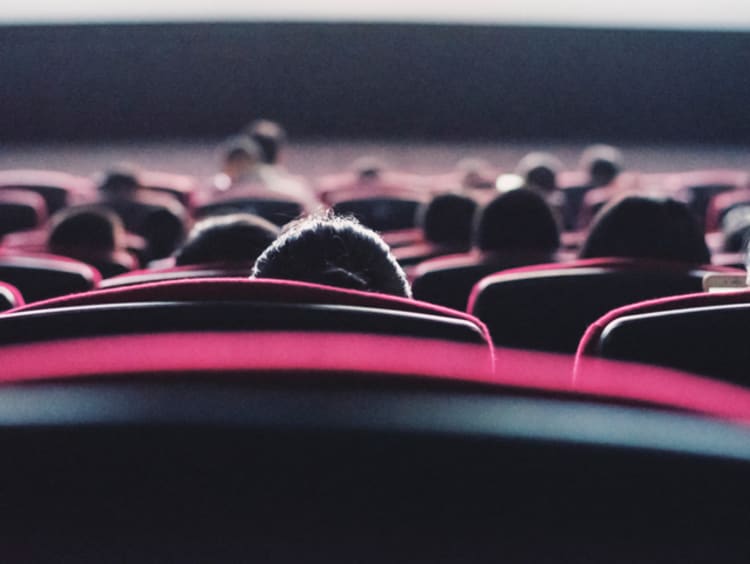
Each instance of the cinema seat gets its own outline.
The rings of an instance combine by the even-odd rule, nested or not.
[[[489,381],[493,374],[493,355],[488,333],[481,323],[467,314],[396,297],[286,281],[219,279],[173,281],[95,291],[41,302],[16,309],[0,318],[0,355],[11,360],[28,354],[29,347],[45,349],[47,341],[54,340],[57,345],[48,369],[33,372],[50,375],[69,362],[71,374],[92,374],[106,366],[117,365],[123,374],[165,370],[235,370],[247,372],[348,372],[402,375],[431,375],[450,378],[470,372]],[[15,375],[29,372],[20,362],[13,363]]]
[[[32,229],[42,224],[47,219],[46,204],[42,196],[31,191],[9,190],[0,190],[0,238],[9,233]]]
[[[417,265],[413,272],[413,282],[412,286],[414,297],[421,300],[465,311],[474,285],[484,277],[496,272],[525,265],[548,263],[555,258],[554,253],[542,252],[474,252],[445,256],[427,260]]]
[[[100,274],[94,267],[75,260],[53,255],[31,254],[20,254],[9,251],[0,252],[0,281],[10,283],[19,290],[27,303],[33,302],[67,294],[86,291],[95,287],[101,280]]]
[[[90,195],[93,191],[93,185],[89,179],[60,172],[37,170],[8,170],[0,172],[0,191],[11,190],[22,190],[39,194],[45,201],[47,211],[50,215],[66,206],[73,204]]]
[[[747,187],[750,176],[746,171],[736,170],[703,170],[699,171],[692,171],[673,175],[669,183],[671,189],[676,195],[684,197],[690,208],[702,224],[706,224],[707,214],[711,200],[720,194],[727,193]]]
[[[384,195],[374,195],[369,197],[360,197],[338,201],[331,206],[334,212],[340,215],[351,215],[355,217],[364,225],[378,231],[392,231],[413,228],[416,224],[416,213],[422,203],[421,198]]]
[[[24,305],[24,300],[22,295],[18,290],[18,289],[11,285],[6,283],[0,282],[0,312],[9,310]]]
[[[701,292],[704,274],[722,269],[718,267],[689,265],[678,263],[612,258],[578,260],[568,263],[540,265],[509,270],[486,277],[475,286],[467,310],[487,324],[495,344],[502,346],[571,353],[575,351],[588,325],[610,310],[628,304],[652,298]]]
[[[576,357],[576,372],[583,372],[598,358],[634,361],[675,368],[749,386],[748,368],[750,360],[750,350],[747,346],[747,328],[750,321],[750,290],[694,294],[646,301],[625,306],[614,310],[601,317],[588,328],[579,345]]]
[[[283,225],[303,214],[305,210],[302,203],[292,200],[257,197],[233,197],[216,198],[208,203],[198,206],[195,210],[196,220],[209,216],[236,213],[247,213],[259,216],[279,226]]]

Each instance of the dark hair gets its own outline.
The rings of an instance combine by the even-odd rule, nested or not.
[[[184,245],[178,250],[175,260],[177,265],[184,265],[217,262],[241,262],[252,265],[260,254],[273,242],[280,232],[278,227],[262,218],[249,214],[231,214],[222,216],[211,217],[198,222],[191,231]]]
[[[535,152],[527,155],[520,161],[517,167],[517,174],[523,178],[525,186],[531,188],[537,188],[546,192],[550,192],[557,189],[557,175],[563,167],[562,163],[553,155],[547,153]]]
[[[279,159],[279,155],[282,147],[286,142],[286,133],[283,127],[278,123],[270,120],[260,119],[252,122],[245,130],[246,134],[260,147],[260,155],[261,161],[267,164],[276,164]]]
[[[456,194],[443,194],[434,197],[430,202],[420,207],[417,217],[417,223],[422,229],[426,240],[439,244],[461,244],[470,245],[472,233],[472,224],[474,215],[478,205],[472,198]]]
[[[679,261],[691,263],[710,263],[710,255],[700,225],[684,203],[668,198],[661,198],[630,195],[625,195],[606,205],[595,217],[586,240],[580,254],[581,258],[615,257],[644,258]]]
[[[185,238],[186,227],[183,218],[174,210],[163,207],[158,207],[148,211],[141,219],[137,232],[147,240],[150,258],[154,259],[167,257],[175,251]]]
[[[124,229],[121,219],[114,213],[104,208],[92,206],[82,206],[62,210],[54,215],[50,221],[50,228],[47,245],[51,252],[64,255],[93,253],[109,253],[117,250],[124,245]]]
[[[116,192],[126,190],[134,190],[140,188],[139,171],[135,166],[122,164],[115,166],[109,169],[104,175],[97,188],[103,192]]]
[[[617,148],[607,145],[594,145],[585,149],[580,160],[580,168],[588,172],[592,184],[596,186],[603,186],[609,184],[618,176],[622,169],[623,165],[623,159],[622,154]]]
[[[475,244],[481,251],[556,251],[560,243],[558,227],[552,212],[542,197],[531,190],[520,188],[501,194],[480,209],[477,217],[475,234]]]
[[[363,226],[352,218],[338,217],[330,213],[309,216],[292,222],[286,226],[277,240],[263,252],[256,262],[253,272],[254,278],[276,278],[302,281],[407,297],[411,297],[411,291],[403,271],[390,252],[389,248],[375,232]]]

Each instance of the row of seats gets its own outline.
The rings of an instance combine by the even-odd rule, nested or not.
[[[350,305],[394,309],[433,316],[457,318],[476,324],[485,339],[498,347],[536,350],[587,357],[594,353],[602,356],[672,366],[747,383],[744,373],[745,348],[739,345],[741,326],[750,307],[750,297],[744,292],[717,295],[701,294],[704,276],[711,273],[736,271],[708,266],[697,268],[689,265],[629,259],[591,259],[562,264],[538,265],[495,273],[475,285],[466,314],[424,302],[356,292],[291,282],[246,280],[247,272],[225,270],[219,265],[204,268],[182,267],[132,273],[108,280],[92,291],[96,279],[85,277],[85,268],[78,273],[72,260],[63,264],[70,269],[58,272],[60,279],[76,280],[82,286],[71,289],[81,293],[33,302],[23,307],[22,295],[8,283],[0,287],[0,307],[18,312],[38,311],[61,305],[68,307],[140,301],[144,302],[186,300],[292,303],[334,302],[339,305],[355,296]],[[303,318],[297,310],[254,309],[246,305],[241,308],[212,313],[217,331],[225,327],[222,322],[248,328],[248,323],[236,317],[248,316],[256,331],[289,326],[336,330],[340,326],[352,331],[374,332],[378,326],[389,336],[420,325],[387,318],[379,326],[370,315],[357,322],[340,318],[326,310],[320,318]],[[142,323],[136,329],[161,326],[177,331],[189,328],[186,309],[153,308],[134,320],[126,312],[120,322]],[[106,331],[109,314],[101,310],[88,322],[89,338]],[[24,334],[54,336],[55,332],[75,334],[66,329],[67,318],[46,331],[34,326]],[[686,309],[712,305],[713,309],[690,313],[690,324],[685,319]],[[441,329],[430,320],[421,330],[421,336]],[[737,334],[737,338],[725,340],[726,346],[717,346],[716,335]],[[30,281],[38,280],[41,270],[26,272]],[[440,338],[461,341],[447,329]],[[715,354],[726,348],[730,351],[720,363]],[[205,314],[199,305],[194,305],[196,320]],[[40,257],[33,266],[57,259]],[[650,315],[665,310],[684,310],[656,316]],[[18,327],[7,334],[18,335]],[[708,336],[705,347],[699,341]]]
[[[193,279],[151,283],[87,292],[21,306],[0,316],[0,354],[4,360],[0,382],[177,373],[288,374],[309,378],[392,377],[394,382],[414,378],[476,386],[492,385],[529,387],[555,394],[597,395],[625,401],[645,401],[750,421],[750,391],[718,382],[692,377],[678,371],[642,366],[637,369],[596,360],[589,348],[608,321],[605,317],[589,329],[573,373],[572,357],[493,346],[485,324],[471,315],[407,299],[303,283],[273,280]],[[662,305],[708,304],[718,299],[741,303],[750,297],[746,291],[733,297],[695,296],[662,300]],[[656,301],[631,308],[655,308]],[[714,334],[714,342],[724,334],[723,330]]]

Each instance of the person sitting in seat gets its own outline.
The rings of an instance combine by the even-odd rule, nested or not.
[[[83,206],[64,209],[58,212],[50,219],[50,228],[46,247],[50,253],[73,258],[94,266],[106,278],[127,272],[137,266],[135,259],[126,250],[126,233],[122,222],[116,214],[104,208],[93,206]]]
[[[351,218],[336,216],[331,213],[313,214],[285,225],[279,238],[260,255],[253,269],[253,278],[272,278],[294,280],[406,297],[411,297],[411,291],[404,272],[393,257],[389,248],[377,234]]]
[[[215,263],[235,263],[251,267],[260,255],[278,236],[280,231],[277,226],[257,216],[249,214],[230,214],[221,216],[210,217],[197,223],[189,234],[186,242],[176,253],[175,262],[177,266]]]
[[[464,309],[474,284],[487,275],[509,268],[555,261],[560,242],[558,227],[551,210],[539,194],[523,187],[501,194],[479,210],[474,233],[474,250],[468,253],[427,260],[416,267],[413,287],[415,298],[457,309]]]
[[[558,186],[557,178],[563,167],[562,162],[552,154],[543,152],[533,152],[526,155],[519,163],[516,170],[516,174],[523,179],[523,187],[539,194],[551,208],[558,222],[562,219],[563,198]]]
[[[120,165],[109,170],[105,175],[98,187],[98,197],[95,203],[114,211],[122,220],[127,230],[144,238],[147,243],[144,259],[151,260],[166,257],[173,253],[184,238],[187,224],[189,218],[186,209],[174,198],[165,194],[161,194],[143,187],[139,179],[139,170],[133,167]]]
[[[221,156],[221,170],[214,178],[209,189],[198,197],[198,204],[210,203],[218,198],[254,198],[293,201],[299,203],[304,210],[310,212],[318,208],[319,203],[309,187],[302,180],[287,173],[275,165],[264,163],[264,149],[251,137],[244,135],[228,138],[219,148]]]
[[[579,168],[588,174],[590,187],[595,188],[609,185],[614,181],[623,169],[623,157],[620,150],[612,146],[600,144],[587,147],[583,152],[580,159]]]
[[[596,216],[580,253],[580,258],[613,257],[637,258],[676,261],[699,264],[710,264],[710,253],[700,226],[685,204],[670,198],[663,198],[629,195],[623,195],[606,205]]]
[[[428,203],[423,205],[418,209],[416,221],[418,226],[422,229],[424,243],[419,243],[394,249],[394,255],[400,264],[405,267],[415,265],[424,260],[443,255],[466,252],[470,250],[471,246],[473,218],[478,207],[477,202],[468,196],[451,193],[437,195]]]

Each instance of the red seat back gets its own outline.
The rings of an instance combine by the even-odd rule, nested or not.
[[[703,277],[707,272],[721,270],[717,267],[653,261],[613,258],[576,260],[570,263],[540,265],[500,272],[484,278],[473,290],[468,310],[486,323],[496,344],[511,347],[573,353],[589,324],[614,308],[646,299],[701,291]]]

